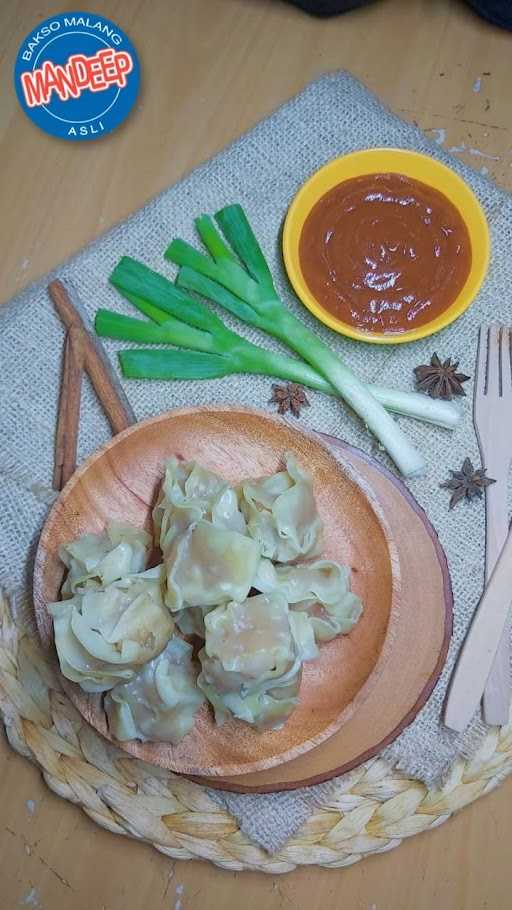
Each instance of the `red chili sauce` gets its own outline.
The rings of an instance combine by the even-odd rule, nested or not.
[[[467,227],[459,212],[444,194],[421,182],[397,173],[367,175],[347,180],[327,192],[315,205],[305,221],[300,238],[299,253],[301,267],[306,284],[320,305],[340,320],[363,331],[383,333],[400,333],[426,324],[441,314],[454,302],[465,283],[471,267],[471,245]]]

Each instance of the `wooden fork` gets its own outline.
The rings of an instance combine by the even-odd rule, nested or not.
[[[512,601],[512,531],[508,531],[507,480],[512,453],[512,364],[511,329],[496,326],[480,329],[474,400],[474,420],[483,464],[496,482],[486,488],[486,553],[485,590],[460,653],[451,681],[444,713],[444,724],[457,731],[463,731],[474,714],[484,694],[484,718],[488,723],[501,724],[508,722],[511,691],[510,664],[510,608]]]
[[[507,482],[512,455],[512,329],[493,325],[481,328],[480,333],[474,397],[474,422],[483,466],[487,469],[488,476],[495,479],[496,483],[486,488],[486,546],[485,583],[488,583],[508,534]],[[504,628],[485,689],[483,700],[483,719],[490,724],[504,724],[508,722],[512,690],[511,667],[511,620],[509,616]]]

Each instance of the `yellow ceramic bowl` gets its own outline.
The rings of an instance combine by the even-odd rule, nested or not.
[[[466,183],[449,168],[432,158],[412,151],[400,149],[369,149],[355,152],[334,160],[317,171],[300,189],[288,210],[283,230],[283,254],[287,273],[297,295],[309,310],[322,322],[339,333],[358,340],[380,344],[394,344],[417,340],[435,333],[449,325],[469,307],[481,286],[488,268],[490,245],[488,226],[484,213],[477,199]],[[427,324],[399,334],[364,332],[340,320],[319,304],[307,285],[302,272],[299,256],[299,243],[304,223],[314,205],[332,188],[348,179],[369,174],[370,173],[399,173],[423,182],[441,192],[456,206],[465,222],[470,236],[472,253],[472,264],[467,280],[455,301],[440,315]]]

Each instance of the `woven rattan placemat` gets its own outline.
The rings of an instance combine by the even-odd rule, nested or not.
[[[368,762],[338,781],[328,802],[322,804],[280,851],[271,856],[255,845],[241,832],[236,820],[212,801],[203,787],[130,757],[104,741],[83,720],[62,691],[57,671],[51,666],[33,636],[14,622],[6,600],[0,597],[0,711],[11,747],[38,765],[48,786],[58,795],[78,805],[93,821],[110,831],[144,841],[174,859],[204,859],[229,870],[257,870],[273,874],[291,871],[297,866],[313,864],[329,868],[345,867],[371,854],[393,849],[405,838],[440,825],[456,811],[493,789],[512,771],[512,724],[500,729],[491,727],[471,761],[457,760],[442,789],[430,789],[396,770],[390,763],[378,758]]]

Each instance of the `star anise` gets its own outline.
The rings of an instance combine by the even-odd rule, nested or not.
[[[284,385],[272,384],[272,395],[269,403],[277,404],[278,413],[282,415],[289,411],[297,418],[300,416],[302,407],[309,407],[310,403],[302,387],[298,384],[289,382]]]
[[[465,396],[465,392],[462,386],[470,377],[462,373],[457,372],[459,361],[453,362],[450,357],[442,363],[436,352],[434,353],[429,364],[417,366],[414,370],[418,390],[427,392],[433,398],[438,398],[450,400],[455,396]]]
[[[488,486],[496,482],[494,479],[487,477],[485,468],[475,469],[469,458],[465,458],[461,471],[450,470],[451,478],[439,485],[440,487],[453,491],[449,505],[450,510],[458,503],[464,499],[471,501],[474,497],[481,498],[484,489]]]

